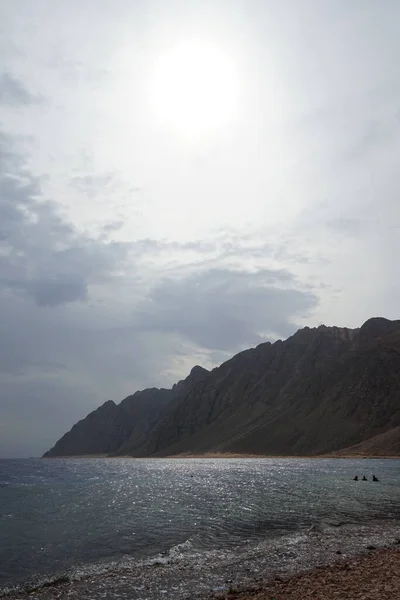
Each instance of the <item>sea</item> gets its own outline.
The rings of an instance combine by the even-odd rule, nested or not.
[[[233,588],[251,587],[271,577],[296,572],[383,546],[400,544],[400,459],[201,459],[133,459],[129,458],[87,459],[62,459],[0,460],[0,598],[110,598],[141,600],[201,598]],[[355,475],[367,477],[367,481],[353,481]],[[372,482],[372,473],[378,477],[379,482]]]

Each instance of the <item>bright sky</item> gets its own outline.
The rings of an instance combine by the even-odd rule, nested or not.
[[[116,401],[144,386],[169,386],[186,375],[194,364],[212,368],[236,352],[269,339],[285,338],[301,326],[321,324],[356,327],[373,315],[399,319],[400,289],[398,270],[400,213],[399,188],[400,129],[399,2],[368,0],[158,0],[3,0],[0,5],[0,434],[0,456],[39,455],[73,424],[110,397]]]

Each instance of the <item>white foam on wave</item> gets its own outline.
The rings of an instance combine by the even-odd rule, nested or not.
[[[186,556],[189,551],[192,550],[193,546],[192,542],[189,540],[185,540],[187,541],[175,545],[168,550],[164,553],[161,553],[155,557],[143,561],[142,564],[149,566],[159,564],[163,564],[165,565],[177,560],[181,559]]]

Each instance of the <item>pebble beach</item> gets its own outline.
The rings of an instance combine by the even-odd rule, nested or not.
[[[390,549],[373,550],[364,555],[348,560],[342,561],[285,579],[278,576],[263,587],[242,593],[237,593],[233,590],[229,590],[223,597],[231,598],[235,597],[241,600],[303,600],[307,599],[320,600],[396,600],[400,599],[400,548]]]

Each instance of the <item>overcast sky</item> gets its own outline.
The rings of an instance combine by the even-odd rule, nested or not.
[[[267,339],[285,338],[301,326],[332,325],[356,327],[373,315],[399,319],[400,190],[400,2],[393,0],[97,0],[2,0],[0,7],[0,456],[38,455],[48,449],[72,424],[109,398],[118,401],[139,388],[169,385],[186,375],[195,363],[210,368],[238,351]]]

